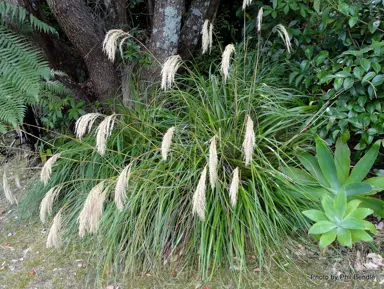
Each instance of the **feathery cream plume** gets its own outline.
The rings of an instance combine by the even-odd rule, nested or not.
[[[172,84],[173,84],[175,79],[175,75],[182,62],[182,58],[178,55],[174,55],[167,58],[167,59],[163,65],[161,75],[162,73],[162,79],[161,88],[164,90],[171,88]]]
[[[243,0],[242,10],[243,8],[243,10],[252,3],[252,0]]]
[[[229,194],[231,204],[233,207],[235,206],[237,201],[237,197],[239,186],[239,170],[237,166],[233,172],[233,175],[230,187]]]
[[[131,172],[131,164],[129,164],[123,169],[118,178],[115,189],[115,195],[114,199],[117,207],[119,211],[122,211],[126,200],[126,188],[127,188]]]
[[[211,54],[213,42],[213,28],[214,28],[212,23],[210,23],[209,30],[209,49]]]
[[[206,20],[205,20],[202,31],[202,54],[204,54],[209,50],[211,53],[213,38],[213,25],[208,19]]]
[[[104,182],[101,182],[91,189],[85,202],[82,210],[79,216],[79,236],[83,238],[86,232],[93,233],[97,232],[99,226],[99,222],[102,216],[103,210],[103,204],[105,200],[106,194],[106,190],[104,190]]]
[[[94,123],[98,117],[102,116],[102,114],[96,113],[89,113],[82,116],[76,121],[75,130],[77,138],[81,139],[86,133],[90,131]]]
[[[214,136],[211,140],[209,152],[209,170],[210,182],[212,190],[214,189],[218,178],[217,170],[218,162],[217,150],[216,145],[216,136]]]
[[[45,223],[48,215],[51,215],[54,201],[55,201],[57,197],[63,186],[61,185],[57,185],[59,186],[55,186],[48,191],[45,195],[43,199],[40,204],[40,219],[42,223]]]
[[[248,114],[247,116],[246,127],[245,136],[243,144],[243,148],[245,159],[245,165],[248,166],[252,160],[253,151],[254,151],[255,140],[254,125],[252,120],[250,116]]]
[[[15,179],[15,183],[17,187],[17,188],[21,189],[22,187],[20,180],[20,177],[18,173],[16,173]]]
[[[290,53],[292,48],[289,35],[286,29],[283,25],[279,24],[273,28],[272,32],[277,32],[283,41],[287,49],[288,53]]]
[[[230,60],[231,58],[232,53],[235,53],[235,48],[233,44],[228,44],[225,49],[222,55],[221,70],[224,76],[224,80],[226,81],[229,75]]]
[[[167,160],[167,156],[171,145],[172,144],[172,140],[175,129],[175,127],[172,127],[167,130],[163,137],[161,149],[162,158],[165,162]]]
[[[260,33],[261,31],[262,22],[263,12],[263,8],[262,6],[259,10],[257,18],[257,32]]]
[[[58,213],[55,216],[53,220],[53,222],[48,235],[46,244],[46,248],[50,248],[54,247],[57,248],[60,246],[61,242],[61,235],[60,237],[61,229],[61,217],[62,209],[60,209]]]
[[[132,36],[128,33],[120,29],[113,29],[108,31],[104,39],[103,44],[103,50],[111,61],[114,62],[117,45],[117,42],[119,38],[124,37],[123,41]]]
[[[198,215],[201,221],[204,221],[205,217],[205,199],[206,183],[207,167],[205,166],[199,180],[199,182],[195,192],[193,196],[193,204],[192,213]]]
[[[13,205],[14,204],[18,204],[18,202],[16,198],[13,194],[10,188],[6,174],[5,170],[4,172],[3,177],[3,188],[5,196],[9,203]]]
[[[106,143],[112,132],[115,121],[117,116],[116,114],[112,114],[112,115],[106,117],[99,125],[96,131],[96,145],[97,151],[101,154],[99,155],[104,155],[106,151]]]
[[[48,159],[42,168],[40,175],[40,178],[44,185],[47,185],[50,179],[52,172],[52,168],[60,156],[60,153],[54,155],[49,159]]]

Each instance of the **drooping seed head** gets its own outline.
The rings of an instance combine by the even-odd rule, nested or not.
[[[108,31],[104,39],[103,44],[103,50],[111,61],[114,62],[115,58],[116,51],[118,39],[122,37],[124,37],[123,41],[132,36],[128,33],[120,29],[113,29]]]
[[[287,49],[288,53],[292,52],[291,51],[292,46],[291,45],[290,38],[288,32],[284,26],[280,24],[279,24],[275,26],[272,31],[275,32],[277,32],[283,41]]]
[[[59,158],[60,157],[60,153],[54,155],[49,159],[48,159],[42,168],[40,175],[40,180],[45,184],[43,185],[47,185],[50,179],[52,172],[52,168],[53,166]]]
[[[128,186],[130,176],[131,172],[131,164],[129,164],[123,169],[118,178],[115,189],[115,195],[114,199],[117,207],[119,211],[122,211],[126,200],[126,190]]]
[[[178,55],[174,55],[167,58],[167,59],[163,65],[161,75],[162,73],[162,79],[161,88],[164,90],[170,89],[175,80],[175,75],[182,62],[182,58]]]
[[[89,113],[82,116],[76,121],[75,130],[75,131],[77,138],[81,139],[85,134],[91,130],[94,123],[98,117],[102,116],[102,114],[96,113]]]
[[[208,19],[206,20],[205,20],[202,31],[202,54],[204,54],[209,50],[211,53],[213,38],[213,25]]]
[[[52,211],[53,205],[56,199],[63,186],[61,184],[50,189],[46,194],[40,204],[40,219],[42,223],[45,223],[46,221],[47,216],[52,214]]]
[[[205,221],[205,206],[206,208],[205,199],[206,183],[207,167],[204,167],[204,168],[200,177],[198,185],[193,196],[193,204],[192,213],[198,215],[201,221]]]
[[[11,205],[16,204],[18,204],[18,202],[16,198],[12,192],[10,188],[6,174],[6,173],[4,170],[3,177],[3,188],[5,196],[8,201]]]
[[[216,136],[211,139],[211,140],[209,152],[209,169],[210,183],[212,190],[215,188],[215,185],[218,179],[217,169],[218,165],[218,160],[216,144]]]
[[[99,153],[103,156],[105,154],[106,150],[106,143],[112,132],[117,115],[116,114],[112,114],[112,115],[106,117],[99,125],[96,131],[96,148]]]
[[[56,248],[60,247],[61,241],[61,226],[62,228],[61,219],[62,209],[60,209],[58,213],[55,216],[53,220],[53,222],[48,235],[46,244],[46,248],[52,248],[52,247]]]
[[[250,116],[248,115],[247,115],[245,135],[243,145],[242,144],[244,155],[245,161],[245,165],[248,166],[252,160],[253,153],[255,144],[255,140],[254,125],[252,120]]]
[[[235,54],[235,48],[233,44],[228,44],[230,45],[227,45],[222,55],[221,70],[224,76],[224,77],[225,82],[228,78],[229,74],[230,62],[231,56],[234,52]]]
[[[165,162],[167,160],[167,156],[170,149],[171,143],[172,145],[172,140],[175,129],[175,127],[170,127],[164,135],[163,137],[161,149],[162,158]]]
[[[106,194],[106,190],[104,190],[104,182],[102,182],[97,185],[91,189],[85,202],[82,210],[79,216],[79,236],[84,237],[87,232],[91,233],[95,233],[98,231],[100,219],[101,219],[103,211],[103,205],[105,200]]]
[[[237,201],[237,197],[239,186],[239,170],[237,166],[233,172],[233,174],[229,192],[230,201],[232,206],[234,207],[235,206]]]

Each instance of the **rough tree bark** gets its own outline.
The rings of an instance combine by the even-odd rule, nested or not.
[[[146,81],[151,81],[158,80],[160,76],[160,65],[164,62],[167,57],[178,54],[185,60],[191,57],[196,49],[201,37],[201,32],[203,24],[206,19],[213,21],[221,0],[192,0],[187,16],[182,26],[182,18],[185,11],[185,0],[156,0],[154,3],[151,36],[147,46],[156,59],[151,67],[143,71],[142,78]],[[149,4],[148,7],[152,9]]]
[[[117,74],[114,66],[107,58],[102,49],[102,42],[104,38],[104,33],[97,24],[93,18],[91,13],[84,1],[74,0],[46,0],[56,19],[73,45],[77,48],[85,62],[93,88],[99,99],[104,99],[113,96],[117,89]]]
[[[179,44],[179,54],[184,60],[192,57],[193,53],[196,50],[201,38],[201,31],[205,20],[214,21],[220,2],[220,0],[193,0],[189,9],[188,14],[189,15],[184,24],[182,28],[181,33]]]

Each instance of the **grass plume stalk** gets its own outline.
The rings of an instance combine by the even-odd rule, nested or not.
[[[256,80],[251,78],[257,59],[256,53],[248,51],[247,62],[242,62],[243,48],[237,45],[237,53],[233,55],[233,74],[225,80],[218,72],[213,71],[207,76],[200,74],[197,69],[186,68],[187,73],[176,79],[183,84],[157,93],[150,103],[139,103],[129,109],[118,105],[119,121],[108,130],[107,157],[100,155],[94,146],[95,139],[91,136],[66,142],[58,151],[66,155],[56,165],[47,187],[42,183],[37,183],[23,201],[22,208],[38,210],[41,201],[50,188],[65,183],[65,189],[59,195],[56,204],[69,204],[65,206],[66,226],[61,228],[69,239],[92,231],[93,235],[80,240],[92,253],[92,260],[98,263],[96,271],[101,276],[109,272],[112,263],[116,273],[152,272],[177,259],[181,266],[197,265],[201,278],[208,279],[222,264],[246,268],[247,264],[246,254],[255,255],[261,269],[269,254],[280,255],[283,262],[292,229],[306,225],[306,221],[300,212],[308,208],[307,199],[297,198],[284,188],[290,183],[276,169],[291,160],[294,153],[291,148],[306,142],[306,133],[292,140],[291,146],[282,149],[284,143],[298,132],[312,113],[300,107],[305,105],[306,97],[281,86],[282,67],[267,60],[267,56],[262,53]],[[114,187],[126,164],[134,164],[131,174],[125,173],[121,188],[127,185],[125,181],[129,175],[129,185],[121,196],[121,212],[116,207],[115,198],[103,188]],[[207,183],[210,151],[214,153],[212,136],[216,136],[215,155],[220,156],[219,178],[215,182],[214,190]],[[252,159],[247,166],[244,161],[243,145],[249,120],[257,124],[257,129],[249,129],[247,143],[253,144]],[[171,147],[171,157],[167,146],[167,161],[163,161],[164,154],[158,152],[164,141],[164,133],[176,124],[177,130],[167,142]],[[105,187],[95,189],[95,184],[101,184]],[[220,67],[219,59],[216,64]]]

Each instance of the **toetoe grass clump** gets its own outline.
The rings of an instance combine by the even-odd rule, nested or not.
[[[44,175],[43,182],[36,185],[23,202],[29,207],[38,208],[46,193],[57,185],[61,188],[49,200],[54,202],[52,211],[60,211],[61,242],[69,242],[74,238],[82,238],[82,243],[91,247],[99,274],[125,272],[147,272],[176,261],[179,266],[192,265],[198,269],[202,278],[209,278],[220,265],[227,265],[245,270],[247,266],[247,256],[255,255],[261,269],[267,255],[283,253],[293,229],[307,224],[300,212],[308,208],[306,201],[295,198],[285,191],[288,180],[277,168],[290,160],[293,152],[283,144],[298,132],[308,118],[308,111],[300,108],[303,97],[292,90],[280,88],[282,67],[261,59],[262,53],[248,54],[246,63],[242,47],[229,46],[223,64],[213,62],[210,74],[204,76],[181,61],[179,57],[174,58],[176,66],[182,65],[186,72],[174,82],[174,72],[163,79],[164,90],[148,103],[138,103],[132,108],[119,107],[112,115],[91,114],[80,117],[76,127],[77,139],[67,136],[67,142],[59,149],[60,156]],[[53,239],[47,245],[54,246],[59,245],[57,216]],[[43,206],[43,217],[51,213],[51,207]],[[295,137],[291,147],[303,141],[303,137]]]

